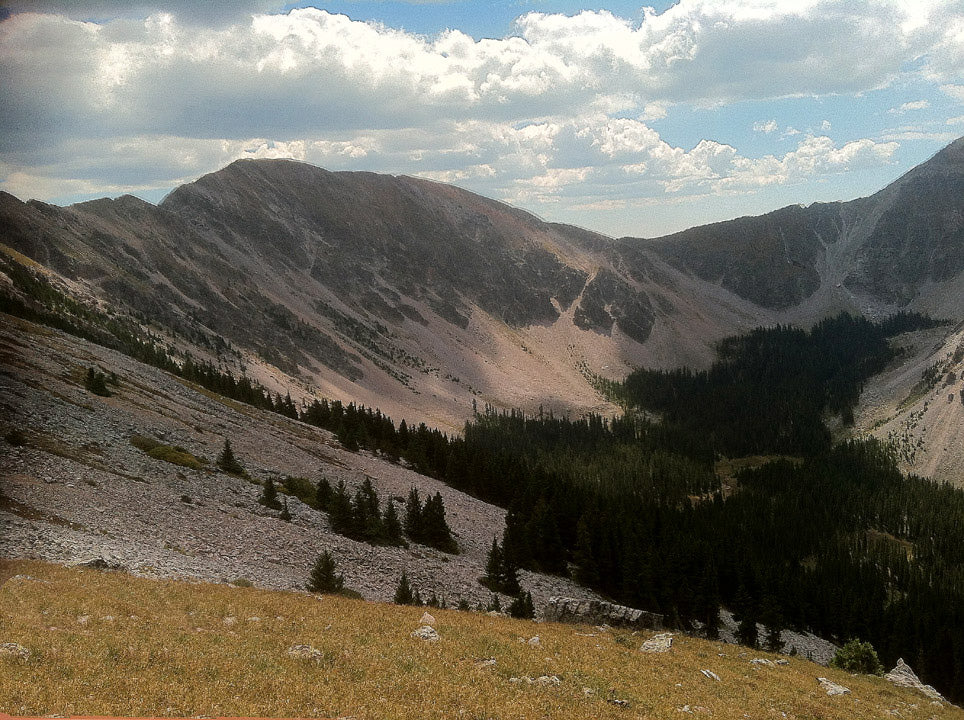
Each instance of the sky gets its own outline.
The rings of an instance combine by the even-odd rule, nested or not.
[[[819,201],[847,200],[871,194],[964,134],[964,0],[660,0],[648,6],[620,0],[347,0],[287,3],[277,0],[133,0],[0,0],[0,190],[61,205],[126,192],[157,203],[172,189],[241,158],[295,158],[332,170],[360,170],[419,176],[453,184],[531,211],[549,221],[570,223],[616,236],[654,237],[704,223]]]

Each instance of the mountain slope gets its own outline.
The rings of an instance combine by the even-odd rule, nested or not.
[[[760,306],[781,310],[799,309],[803,315],[836,307],[874,314],[907,307],[959,317],[964,313],[964,299],[959,291],[964,285],[964,137],[872,196],[844,203],[816,203],[807,207],[791,206],[763,215],[698,227],[650,241],[626,240],[652,249],[674,266],[722,286]]]

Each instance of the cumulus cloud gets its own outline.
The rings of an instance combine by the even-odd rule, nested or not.
[[[294,157],[335,169],[366,169],[411,173],[463,183],[505,199],[547,203],[566,196],[596,207],[648,194],[720,192],[794,182],[801,178],[890,162],[895,144],[861,139],[840,144],[786,127],[778,137],[795,136],[796,148],[781,156],[746,157],[730,145],[707,139],[688,149],[667,142],[654,127],[678,106],[710,108],[727,102],[865,92],[889,85],[903,72],[915,72],[941,85],[948,96],[964,98],[957,62],[964,44],[959,0],[728,0],[682,0],[661,14],[648,10],[632,21],[602,10],[572,15],[530,13],[518,19],[509,37],[478,40],[455,29],[428,37],[311,8],[267,15],[279,2],[200,3],[166,0],[150,3],[159,12],[137,19],[145,4],[103,0],[7,0],[7,9],[33,8],[61,14],[15,13],[0,25],[0,185],[13,192],[44,197],[127,188],[164,187],[214,169],[238,157]],[[766,136],[780,131],[775,120],[763,120],[752,127]],[[111,22],[87,22],[91,17],[121,16]]]

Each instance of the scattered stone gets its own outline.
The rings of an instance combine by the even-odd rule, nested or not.
[[[26,662],[29,658],[31,653],[27,648],[17,643],[8,642],[0,644],[0,657],[9,657],[17,660],[21,662]]]
[[[497,662],[495,658],[486,658],[477,660],[475,664],[477,668],[483,669],[489,667],[496,666]]]
[[[437,642],[440,638],[438,632],[432,627],[428,625],[424,625],[411,633],[412,637],[431,642]]]
[[[226,626],[232,626],[236,624],[236,618],[233,616],[227,616],[223,618],[222,623]]]
[[[721,681],[720,677],[714,672],[710,670],[704,669],[700,671],[704,676],[717,682]]]
[[[101,570],[114,571],[124,571],[127,569],[122,564],[108,561],[103,558],[95,558],[80,564],[83,567]]]
[[[640,648],[640,652],[651,653],[663,653],[671,650],[673,641],[673,633],[659,633],[644,642]]]
[[[247,618],[247,621],[253,623],[258,622],[260,621],[260,617],[254,616]]]
[[[583,687],[582,689],[584,697],[590,697],[595,696],[596,692],[591,688],[587,687]]]
[[[436,623],[436,619],[428,612],[424,612],[422,616],[419,621],[423,625],[433,625]]]
[[[540,637],[537,635],[531,638],[527,641],[528,645],[534,647],[541,647],[541,642]]]
[[[629,707],[629,701],[623,699],[611,698],[606,700],[608,703],[620,707]]]
[[[83,626],[87,625],[90,619],[90,615],[83,615],[77,617],[77,623]]]
[[[535,682],[542,685],[547,686],[556,686],[561,684],[561,681],[559,677],[554,675],[549,676],[544,675],[537,678]]]
[[[750,662],[755,665],[769,666],[773,666],[776,664],[768,659],[760,658],[753,658]]]
[[[895,668],[886,674],[884,678],[897,686],[914,689],[920,692],[936,701],[944,701],[943,696],[932,686],[923,684],[908,664],[906,664],[901,657],[897,662]]]
[[[783,666],[787,666],[791,663],[788,659],[782,658],[775,661],[776,666],[777,665]]]
[[[850,694],[851,691],[847,688],[833,682],[826,678],[817,678],[817,679],[821,686],[825,689],[828,696],[832,696]]]
[[[288,648],[287,653],[290,657],[302,660],[319,661],[323,658],[323,653],[310,645],[304,644],[295,644]]]

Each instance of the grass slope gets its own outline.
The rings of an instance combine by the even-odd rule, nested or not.
[[[681,718],[686,712],[724,718],[880,718],[897,709],[901,718],[964,718],[964,712],[869,676],[852,676],[792,657],[788,666],[756,666],[749,661],[768,654],[677,635],[670,654],[640,654],[641,636],[578,626],[534,623],[454,611],[434,611],[441,640],[432,644],[412,637],[423,609],[357,601],[344,598],[206,584],[138,579],[120,573],[65,567],[32,561],[3,561],[0,565],[0,642],[19,642],[32,652],[26,663],[0,656],[0,712],[14,714],[340,717],[367,718]],[[289,646],[307,643],[323,652],[319,661],[296,660],[286,653]],[[828,697],[815,680],[823,675],[852,689],[851,695]],[[514,678],[556,675],[562,682],[549,686],[510,681]],[[719,674],[720,682],[702,676],[702,668]],[[536,647],[525,641],[538,633],[542,642]],[[629,701],[625,708],[610,703],[611,698]]]

